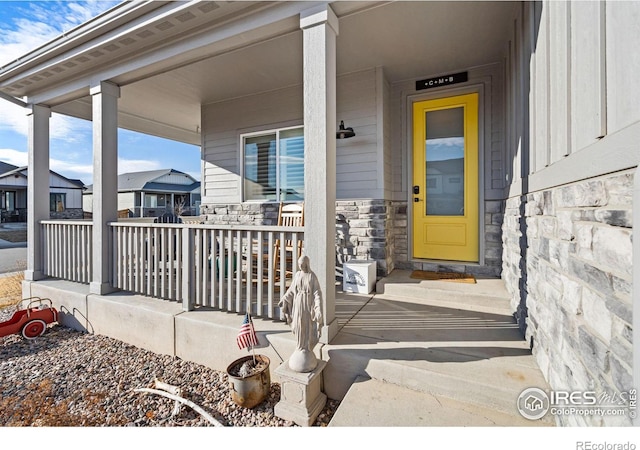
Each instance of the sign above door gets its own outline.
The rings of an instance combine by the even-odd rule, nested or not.
[[[468,72],[462,72],[458,73],[445,75],[422,80],[416,81],[416,90],[421,90],[438,87],[460,83],[468,81]]]

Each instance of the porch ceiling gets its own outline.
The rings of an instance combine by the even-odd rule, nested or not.
[[[200,115],[201,105],[302,83],[302,35],[296,14],[227,38],[221,43],[204,46],[197,53],[176,55],[164,61],[155,61],[113,74],[109,79],[122,87],[119,105],[121,127],[200,145]],[[390,82],[443,73],[495,62],[501,59],[513,24],[516,2],[409,1],[405,2],[337,2],[331,4],[340,20],[337,59],[338,75],[381,66]],[[58,96],[53,111],[88,119],[92,116],[88,89]],[[236,10],[230,12],[245,20],[252,12],[265,10],[267,3],[231,2]],[[1,89],[13,95],[19,94],[14,90],[5,90],[6,84],[0,82]],[[183,18],[189,11],[183,6],[179,13]],[[221,3],[220,11],[229,8],[229,3]],[[195,4],[190,11],[202,13],[193,9],[202,6]],[[159,41],[157,47],[166,46],[166,42]],[[19,93],[30,96],[29,90]],[[167,16],[157,20],[168,21]]]

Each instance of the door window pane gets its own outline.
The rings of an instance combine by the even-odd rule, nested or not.
[[[426,190],[426,216],[464,216],[464,107],[426,112],[426,178],[425,182]]]

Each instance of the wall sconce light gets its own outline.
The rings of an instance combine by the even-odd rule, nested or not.
[[[350,138],[355,136],[355,133],[352,127],[345,128],[344,124],[345,123],[341,120],[338,131],[337,130],[336,135],[337,139],[341,139]]]

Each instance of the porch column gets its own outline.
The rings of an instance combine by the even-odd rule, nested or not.
[[[336,37],[338,33],[338,20],[331,8],[327,4],[304,11],[300,15],[300,26],[303,31],[303,77],[305,165],[305,251],[311,262],[311,267],[318,277],[323,293],[323,307],[324,321],[320,342],[327,343],[337,334],[337,321],[335,315],[335,213],[336,187]]]
[[[140,196],[140,210],[139,217],[144,217],[144,198],[145,194],[144,191],[141,191]]]
[[[25,272],[25,279],[31,281],[38,280],[47,277],[44,273],[43,248],[43,239],[40,221],[49,219],[49,188],[50,124],[51,111],[49,107],[38,105],[32,105],[31,110],[28,114],[28,178],[27,201],[27,268]]]
[[[93,109],[93,162],[94,168],[93,181],[94,185],[93,218],[93,271],[90,292],[97,294],[105,294],[113,291],[110,278],[112,259],[112,249],[110,245],[110,233],[109,222],[117,221],[117,102],[120,95],[120,90],[118,86],[107,82],[99,82],[90,89]]]

